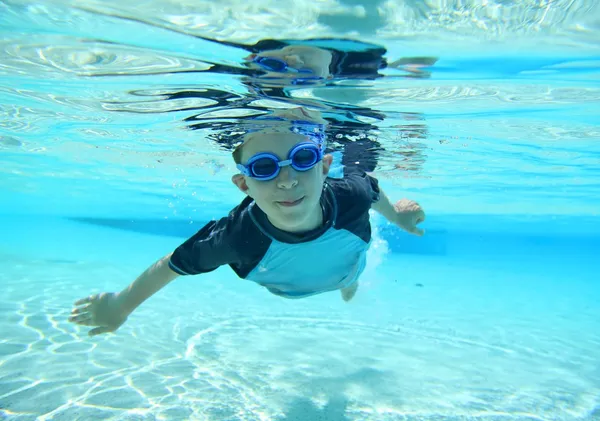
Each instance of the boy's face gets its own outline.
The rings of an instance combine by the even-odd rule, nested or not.
[[[279,174],[273,180],[263,181],[240,174],[235,175],[232,180],[241,191],[253,198],[256,203],[267,216],[272,224],[278,228],[286,231],[297,232],[316,228],[322,222],[322,211],[320,205],[320,200],[324,182],[333,158],[327,154],[320,162],[308,171],[297,171],[290,166],[281,167]],[[266,152],[274,154],[281,160],[286,160],[291,149],[300,142],[306,142],[308,137],[288,131],[282,131],[273,133],[254,133],[249,135],[242,148],[240,162],[245,165],[250,158],[259,153]]]

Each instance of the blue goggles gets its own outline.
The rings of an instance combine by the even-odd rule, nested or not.
[[[290,72],[299,73],[312,73],[311,69],[296,69],[289,66],[286,61],[276,58],[271,57],[267,57],[255,56],[251,61],[257,64],[264,69],[268,71],[282,73]]]
[[[282,167],[286,166],[290,166],[297,171],[304,172],[313,168],[323,157],[323,151],[319,146],[311,142],[303,142],[298,144],[289,152],[287,160],[281,161],[276,155],[269,153],[258,153],[248,160],[247,164],[237,164],[237,168],[245,175],[263,181],[271,180],[277,177]]]

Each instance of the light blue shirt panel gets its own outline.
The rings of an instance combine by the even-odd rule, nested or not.
[[[293,244],[279,242],[273,239],[268,251],[259,263],[246,278],[268,288],[272,293],[289,298],[300,298],[349,286],[357,280],[366,265],[366,253],[370,245],[357,236],[346,230],[338,230],[332,227],[317,239],[308,242]]]

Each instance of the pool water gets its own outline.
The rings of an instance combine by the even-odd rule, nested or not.
[[[51,218],[33,221],[29,218],[13,218],[3,229],[17,248],[2,255],[8,270],[3,271],[2,324],[2,403],[7,419],[288,419],[292,420],[489,419],[594,420],[598,415],[598,330],[597,265],[591,252],[595,243],[585,237],[545,235],[542,241],[530,241],[529,252],[516,246],[529,236],[496,233],[481,220],[475,235],[465,230],[432,233],[434,248],[402,252],[402,241],[413,242],[408,236],[386,240],[380,232],[355,300],[345,303],[334,293],[303,300],[283,300],[236,278],[225,267],[202,279],[187,278],[176,281],[141,307],[115,335],[88,339],[85,330],[66,323],[71,301],[88,293],[120,289],[145,268],[149,256],[164,254],[182,239]],[[503,246],[487,249],[482,244],[503,242]],[[513,222],[511,233],[525,228]],[[444,242],[446,251],[434,249]]]
[[[589,2],[381,2],[378,10],[369,2],[312,3],[146,2],[143,7],[111,2],[11,1],[0,4],[0,287],[0,420],[71,420],[518,421],[600,421],[600,262],[600,122],[600,46],[597,37],[600,7]],[[284,300],[236,277],[227,266],[206,275],[178,279],[143,304],[116,333],[89,338],[86,330],[67,321],[74,301],[92,293],[121,290],[157,259],[171,251],[211,219],[221,217],[244,197],[229,181],[234,169],[229,152],[213,142],[210,130],[190,130],[190,118],[210,110],[213,123],[233,118],[233,111],[196,98],[166,99],[166,93],[210,90],[247,95],[237,75],[185,72],[205,68],[205,62],[238,63],[242,52],[194,36],[251,43],[267,38],[298,39],[312,37],[344,37],[385,45],[391,57],[430,55],[439,57],[428,78],[414,78],[390,68],[382,79],[295,90],[292,98],[318,103],[351,105],[384,113],[377,135],[384,149],[374,173],[392,200],[407,197],[421,202],[427,213],[424,238],[411,237],[373,213],[374,239],[356,297],[347,304],[336,291],[300,300]],[[285,107],[276,101],[251,105],[263,109]]]

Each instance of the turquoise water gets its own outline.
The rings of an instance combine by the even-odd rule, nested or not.
[[[0,287],[0,420],[237,420],[600,421],[600,285],[598,281],[600,246],[600,80],[599,5],[587,1],[521,2],[498,1],[348,2],[148,2],[131,5],[114,2],[56,2],[0,2]],[[336,292],[301,300],[284,300],[239,279],[226,266],[206,276],[178,279],[141,306],[115,334],[89,338],[86,330],[66,322],[74,301],[93,292],[118,291],[211,219],[220,217],[243,198],[229,180],[235,170],[228,151],[214,141],[215,127],[250,109],[268,110],[305,102],[339,119],[349,106],[382,113],[383,119],[361,118],[378,126],[371,135],[383,145],[375,173],[391,199],[410,198],[421,202],[427,213],[424,238],[411,237],[373,214],[374,241],[356,298],[345,304]],[[252,44],[262,39],[346,38],[385,46],[390,62],[401,57],[433,56],[438,60],[421,78],[404,69],[387,68],[377,80],[336,80],[329,86],[298,86],[286,101],[253,98],[235,110],[198,96],[172,97],[172,93],[216,91],[245,99],[252,97],[240,76],[205,71],[211,62],[237,67],[247,53],[197,37]],[[201,115],[214,127],[191,131],[191,121]]]

